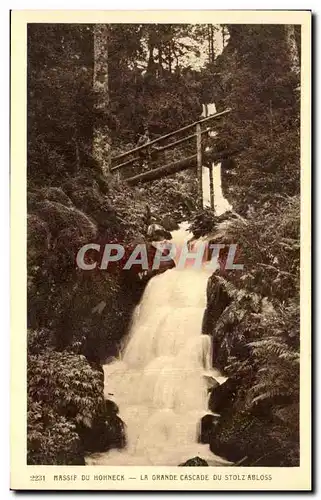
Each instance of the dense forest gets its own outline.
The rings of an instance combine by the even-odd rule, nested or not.
[[[122,340],[128,331],[133,311],[147,285],[132,274],[92,271],[84,273],[75,266],[75,257],[80,247],[89,241],[145,242],[147,226],[154,220],[171,232],[181,221],[188,220],[196,237],[210,235],[214,242],[239,243],[245,270],[213,274],[208,284],[204,329],[212,337],[214,362],[228,378],[227,383],[213,389],[208,403],[211,410],[224,416],[210,431],[207,442],[213,452],[241,465],[296,466],[299,462],[299,364],[300,330],[299,303],[300,261],[300,31],[298,27],[281,25],[69,24],[29,24],[28,33],[28,464],[85,464],[85,453],[123,447],[126,443],[125,428],[115,404],[104,399],[102,363],[118,354]],[[203,104],[215,102],[217,111],[232,108],[230,118],[220,122],[217,128],[219,146],[238,148],[239,154],[222,162],[223,190],[239,217],[233,217],[225,227],[211,209],[203,209],[198,202],[196,171],[187,171],[148,184],[132,187],[110,171],[111,157],[135,147],[148,128],[149,139],[153,139],[199,119]],[[188,153],[188,146],[183,146],[182,153]],[[175,160],[170,152],[167,160]]]

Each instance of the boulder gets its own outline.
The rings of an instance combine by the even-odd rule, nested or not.
[[[234,379],[230,378],[226,380],[226,381],[219,385],[214,386],[211,391],[209,399],[209,408],[213,413],[217,413],[222,414],[232,406],[236,395],[236,382]]]
[[[123,270],[122,272],[124,276],[127,276],[127,279],[131,277],[135,281],[140,280],[146,282],[152,277],[160,273],[164,272],[168,269],[175,267],[175,263],[172,259],[163,261],[163,260],[160,261],[158,269],[153,269],[153,266],[156,253],[158,251],[157,247],[157,243],[154,244],[150,242],[146,244],[147,257],[148,261],[148,269],[145,269],[141,263],[137,264],[133,264],[128,270]],[[162,255],[167,256],[170,250],[167,248],[162,249]],[[124,262],[126,262],[129,255],[124,258]],[[132,251],[130,248],[130,252]]]
[[[118,414],[119,410],[118,406],[117,405],[114,401],[110,400],[105,400],[105,411],[107,415],[111,415],[113,416]]]
[[[43,195],[43,198],[48,200],[50,201],[57,202],[70,207],[73,205],[71,200],[64,192],[61,188],[53,187],[46,187],[48,188],[43,188],[41,191]]]
[[[224,310],[230,304],[231,300],[229,296],[222,283],[218,280],[216,275],[214,273],[209,279],[207,285],[207,306],[205,311],[204,324],[206,332],[212,332],[214,329],[217,321]]]
[[[212,373],[210,372],[205,372],[203,376],[204,376],[205,380],[207,385],[208,393],[215,387],[219,386],[220,384],[221,383],[217,380],[218,376],[214,377]]]
[[[168,240],[172,239],[171,233],[164,228],[164,227],[159,224],[155,224],[148,225],[147,233],[148,239],[152,241],[157,241]]]
[[[215,433],[211,436],[210,445],[210,450],[215,454],[225,458],[229,461],[234,462],[237,466],[239,462],[242,466],[291,467],[299,466],[299,456],[298,435],[285,425],[267,425],[266,421],[250,414],[249,412],[241,411],[237,411],[235,407],[226,418],[222,419],[219,424]]]
[[[78,234],[82,236],[89,241],[93,240],[97,234],[97,228],[93,220],[92,220],[82,211],[74,207],[70,207],[57,202],[45,200],[37,204],[37,212],[42,219],[47,223],[50,232],[52,236],[57,237],[60,231],[74,229],[76,229]]]
[[[176,266],[176,265],[173,259],[169,259],[171,260],[161,260],[159,264],[159,269],[152,270],[154,274],[158,274],[163,272]],[[152,267],[152,263],[155,257],[155,255],[157,251],[157,247],[151,244],[152,248],[152,249],[149,253],[149,262],[151,263],[151,267]],[[169,255],[171,249],[167,248],[163,248],[165,249],[162,249],[162,254],[164,257]],[[152,256],[152,261],[151,259]]]
[[[190,459],[189,459],[184,463],[183,463],[178,466],[198,466],[202,467],[204,466],[208,466],[208,463],[203,459],[199,457],[194,457]]]
[[[210,442],[211,437],[215,432],[215,430],[219,422],[220,418],[216,415],[211,414],[207,414],[202,417],[201,422],[200,429],[199,442],[202,443],[206,444]]]
[[[222,442],[217,438],[213,437],[210,442],[210,450],[216,455],[223,457],[229,461],[234,463],[242,459],[246,455],[239,443],[238,443],[233,440],[233,442]]]
[[[112,400],[105,400],[100,413],[93,421],[91,427],[81,424],[78,429],[78,433],[81,439],[83,447],[86,452],[102,452],[107,451],[113,448],[122,449],[126,444],[126,440],[125,425],[118,415],[118,406]]]

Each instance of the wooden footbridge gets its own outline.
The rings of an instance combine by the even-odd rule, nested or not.
[[[231,112],[231,109],[227,109],[221,112],[213,114],[167,134],[150,141],[131,150],[111,158],[111,172],[122,171],[122,177],[131,185],[135,185],[151,181],[162,178],[183,170],[195,168],[197,172],[199,201],[202,202],[203,195],[202,180],[202,167],[205,166],[211,167],[212,162],[217,162],[235,154],[239,151],[228,150],[218,151],[215,147],[215,140],[213,140],[211,145],[208,145],[208,138],[211,131],[213,132],[213,126],[210,122],[224,117]],[[208,168],[211,191],[211,206],[214,207],[212,168]],[[184,155],[189,150],[191,154],[183,157],[179,147],[184,144]],[[174,160],[166,163],[169,149],[173,151],[171,155]]]

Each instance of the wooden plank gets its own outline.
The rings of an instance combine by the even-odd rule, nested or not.
[[[139,183],[143,183],[165,177],[177,172],[191,168],[195,168],[196,161],[197,155],[195,154],[188,157],[178,161],[174,162],[162,167],[159,167],[153,170],[136,175],[128,179],[124,179],[131,185],[135,185]]]
[[[189,129],[194,127],[198,124],[200,124],[208,121],[225,115],[231,112],[231,108],[229,108],[221,112],[211,115],[181,128],[153,140],[143,145],[121,154],[117,156],[111,158],[112,161],[118,160],[136,152],[147,148],[153,144],[155,144],[172,136]]]
[[[127,179],[123,179],[131,185],[134,185],[151,181],[171,175],[177,172],[185,170],[191,168],[195,168],[197,161],[197,153],[188,157],[155,169],[150,171],[139,174]],[[240,152],[240,149],[229,150],[225,150],[221,152],[217,152],[211,149],[203,153],[203,160],[208,159],[214,161],[229,157],[236,154]]]
[[[129,165],[137,161],[143,159],[139,157],[135,157],[135,158],[129,160],[118,165],[111,167],[110,171],[114,171],[124,167],[127,165]]]
[[[198,190],[198,201],[201,208],[203,207],[203,195],[202,174],[202,144],[201,125],[197,123],[196,128],[196,139],[197,161],[197,168]]]
[[[193,138],[196,137],[196,133],[193,133],[181,139],[169,144],[159,148],[156,150],[157,152],[166,150],[172,148]],[[201,133],[202,135],[209,132],[210,128],[209,128],[202,130]]]

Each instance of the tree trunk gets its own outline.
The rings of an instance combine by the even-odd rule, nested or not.
[[[154,34],[150,27],[148,29],[148,38],[147,42],[148,46],[148,54],[147,73],[155,77],[156,71],[154,56],[154,51],[155,45]]]
[[[199,205],[202,210],[203,206],[203,196],[202,175],[202,144],[201,125],[197,123],[196,128],[196,135],[197,157],[197,168],[198,190],[198,199]]]
[[[212,24],[209,24],[208,27],[208,44],[209,62],[212,63],[213,63],[215,58],[214,43],[214,29]]]
[[[285,29],[286,43],[288,51],[290,61],[291,69],[295,74],[299,74],[300,70],[300,61],[298,49],[296,41],[295,33],[295,29],[294,25],[285,25]]]
[[[161,77],[163,72],[162,60],[163,58],[162,45],[160,44],[158,48],[158,76]]]
[[[168,66],[169,72],[171,75],[172,71],[172,51],[171,44],[172,46],[171,42],[169,42],[168,49]]]
[[[214,29],[212,24],[210,25],[211,35],[210,39],[211,43],[211,62],[214,62],[215,58],[214,43]]]
[[[108,125],[109,96],[108,79],[108,39],[109,29],[107,24],[94,24],[94,60],[93,87],[96,98],[95,107],[95,119],[93,135],[93,156],[98,163],[104,175],[109,170],[110,162],[110,137]]]
[[[222,39],[223,49],[226,45],[226,34],[227,36],[226,29],[226,28],[223,24],[222,31]]]

